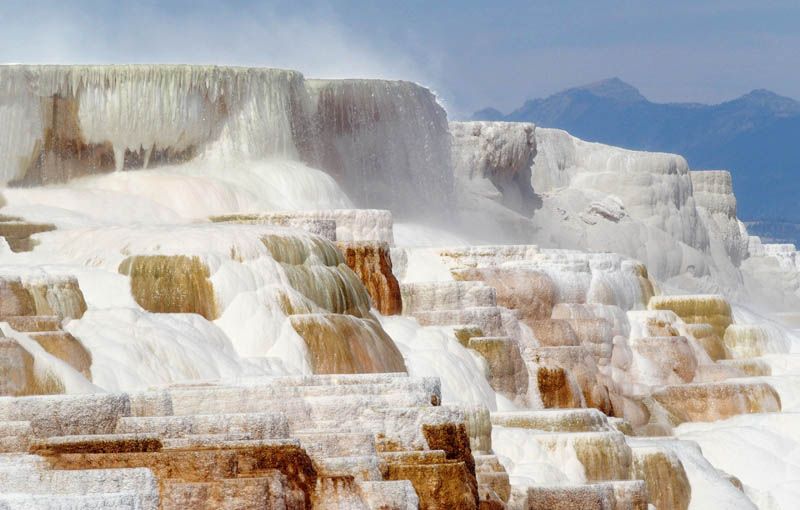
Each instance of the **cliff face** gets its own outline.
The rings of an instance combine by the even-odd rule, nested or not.
[[[307,80],[306,86],[312,113],[311,125],[316,130],[309,148],[313,153],[312,163],[334,176],[351,196],[363,207],[388,208],[401,213],[413,212],[420,206],[435,204],[447,207],[451,200],[453,181],[450,165],[450,137],[445,113],[431,92],[417,85],[407,82],[368,80]]]
[[[282,70],[193,66],[6,66],[0,67],[0,155],[0,180],[5,183],[31,185],[61,182],[85,175],[187,163],[200,160],[219,164],[277,158],[303,161],[334,176],[350,197],[362,206],[387,205],[400,212],[446,204],[451,194],[449,138],[445,113],[428,90],[407,82],[353,80],[339,81],[306,81],[300,73]]]
[[[537,198],[531,185],[531,167],[536,151],[535,125],[526,123],[482,122],[450,122],[450,128],[453,138],[452,150],[454,174],[461,191],[501,203],[507,207],[524,215],[530,215],[537,206]]]
[[[400,313],[402,309],[402,304],[399,284],[392,271],[392,263],[388,245],[384,243],[370,242],[339,242],[338,246],[344,255],[345,263],[358,275],[371,297],[373,306],[384,315],[395,315]]]
[[[734,195],[731,175],[728,171],[720,170],[708,170],[690,172],[693,188],[693,193],[698,209],[706,224],[710,225],[709,231],[712,251],[719,250],[730,259],[733,265],[738,266],[748,253],[747,246],[746,234],[737,217],[737,201]]]
[[[542,196],[543,205],[533,216],[534,226],[539,229],[534,241],[544,246],[564,247],[622,253],[642,261],[654,276],[662,280],[681,279],[679,284],[701,292],[738,292],[741,288],[741,277],[737,268],[744,254],[735,207],[728,203],[734,196],[714,184],[716,177],[692,173],[683,157],[672,154],[639,152],[583,141],[563,131],[551,129],[536,129],[537,155],[534,161],[532,175],[533,188]]]
[[[626,437],[664,435],[738,414],[795,410],[795,399],[778,373],[791,362],[780,355],[796,349],[793,335],[717,295],[690,295],[700,284],[721,287],[743,274],[798,294],[800,258],[791,246],[754,246],[739,268],[736,258],[745,256],[729,179],[723,171],[692,174],[681,156],[636,152],[585,142],[564,132],[511,123],[451,123],[428,90],[406,82],[307,80],[291,71],[185,66],[58,67],[0,66],[0,174],[7,203],[0,216],[0,338],[0,394],[114,392],[103,395],[0,398],[0,487],[11,486],[25,504],[66,494],[81,507],[87,483],[97,482],[97,505],[124,506],[118,497],[133,497],[128,506],[190,508],[233,502],[233,506],[341,508],[536,508],[751,507],[748,498],[696,451],[680,448],[680,441]],[[736,435],[731,442],[744,457],[763,455]],[[461,236],[501,238],[510,244],[470,245]],[[449,221],[466,227],[456,235],[429,225]],[[393,225],[392,211],[425,223]],[[137,480],[115,469],[140,468]],[[393,210],[353,209],[373,204]]]

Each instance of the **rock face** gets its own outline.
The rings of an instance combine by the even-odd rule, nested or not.
[[[745,413],[774,412],[780,411],[781,407],[780,398],[776,391],[770,385],[763,383],[735,383],[727,382],[725,383],[709,383],[680,386],[667,386],[653,394],[653,398],[666,409],[675,424],[691,421],[714,421]]]
[[[469,193],[478,197],[495,201],[525,216],[529,216],[537,206],[538,199],[531,185],[531,167],[536,151],[535,125],[525,123],[476,122],[450,122],[449,126],[453,139],[452,148],[454,172],[458,186],[462,188],[462,193]]]
[[[556,296],[555,284],[545,273],[529,268],[503,268],[492,267],[488,268],[473,268],[455,272],[454,277],[459,280],[476,281],[482,281],[495,289],[497,296],[497,304],[517,311],[518,318],[531,327],[535,321],[550,317]]]
[[[302,160],[333,175],[360,206],[390,206],[395,210],[438,209],[452,193],[452,177],[438,169],[450,167],[449,136],[445,113],[428,90],[408,82],[353,80],[305,80],[300,73],[284,70],[201,66],[14,66],[0,67],[0,79],[5,84],[3,94],[13,106],[4,110],[0,125],[6,126],[0,169],[1,181],[34,184],[61,182],[77,177],[113,171],[181,164],[216,157],[253,160],[276,157]]]
[[[674,453],[668,450],[652,446],[638,446],[632,448],[633,460],[633,469],[636,477],[645,480],[647,486],[648,500],[658,508],[688,509],[691,499],[691,487],[685,471],[681,462]]]
[[[335,374],[405,372],[406,368],[402,356],[393,342],[375,320],[363,320],[343,314],[296,314],[290,316],[291,325],[305,341],[309,350],[312,369],[317,374]]]
[[[292,71],[184,66],[57,67],[0,66],[0,180],[5,186],[0,204],[0,420],[0,507],[21,508],[448,508],[751,508],[746,495],[766,490],[757,475],[736,479],[713,468],[691,442],[651,437],[692,434],[704,441],[729,419],[746,424],[790,417],[776,412],[794,407],[791,384],[793,334],[747,310],[749,289],[757,289],[791,313],[800,301],[800,260],[794,247],[765,244],[747,236],[737,217],[730,178],[725,172],[691,173],[681,156],[628,151],[579,140],[563,132],[510,123],[450,123],[431,92],[407,82],[306,79]],[[737,441],[738,458],[750,458],[755,442]],[[395,245],[392,213],[402,217]]]
[[[327,376],[243,380],[237,387],[210,381],[201,386],[167,387],[145,393],[27,399],[0,399],[0,426],[18,442],[5,441],[0,466],[17,465],[17,471],[0,470],[5,493],[41,494],[42,503],[66,496],[82,506],[96,499],[112,505],[123,495],[141,508],[232,508],[246,507],[327,508],[478,508],[478,487],[463,414],[456,409],[433,406],[430,402],[439,400],[437,381],[393,375]],[[27,423],[28,427],[9,428],[9,423]]]
[[[335,209],[333,210],[314,210],[274,212],[266,212],[254,214],[241,214],[218,216],[211,217],[211,221],[218,222],[229,222],[245,224],[270,224],[300,228],[322,236],[332,241],[353,242],[370,241],[393,244],[393,222],[391,212],[387,210],[377,209]],[[331,232],[331,221],[334,227]]]
[[[534,222],[541,230],[535,241],[545,246],[614,251],[641,260],[657,278],[667,278],[684,273],[691,265],[699,275],[707,271],[705,255],[709,245],[708,229],[698,214],[692,191],[692,182],[687,162],[678,155],[629,151],[600,144],[586,142],[559,130],[538,128],[536,132],[537,150],[532,177],[533,188],[543,196],[543,206],[534,217]]]
[[[647,469],[641,469],[641,450],[630,447],[622,434],[616,431],[604,414],[592,409],[568,409],[562,410],[502,412],[492,414],[497,452],[513,461],[512,477],[530,477],[531,487],[523,489],[514,486],[510,506],[524,508],[647,508],[647,504],[662,504],[663,508],[689,508],[690,489],[681,460],[663,450],[653,447],[648,451],[670,457],[666,465],[650,462]],[[563,454],[573,454],[583,468],[578,476],[565,470],[560,476],[544,466],[560,464],[554,459]],[[527,452],[517,451],[513,448],[527,448]],[[537,460],[533,463],[525,462],[525,458]],[[516,435],[518,440],[512,442],[508,440]],[[657,492],[650,492],[652,486]]]
[[[722,170],[690,171],[693,190],[693,194],[699,212],[704,218],[704,222],[714,228],[708,228],[711,240],[711,250],[718,249],[714,244],[719,244],[721,248],[734,266],[738,266],[748,253],[747,240],[742,234],[742,230],[736,215],[736,199],[733,193],[733,185],[730,172]],[[720,254],[714,258],[721,260],[725,257]]]
[[[726,300],[720,296],[706,296],[696,295],[694,296],[656,296],[649,301],[648,308],[655,310],[671,310],[687,323],[694,324],[708,324],[712,326],[716,335],[723,339],[725,331],[732,322],[730,306]]]
[[[30,237],[42,232],[55,230],[55,225],[49,224],[41,224],[26,222],[19,218],[0,215],[0,237],[4,238],[10,249],[15,252],[31,251],[35,245],[35,240]]]
[[[218,312],[212,285],[209,279],[210,273],[208,267],[197,257],[152,255],[154,256],[136,256],[125,259],[119,267],[119,272],[131,278],[131,292],[136,302],[146,310],[157,313],[195,313],[211,320],[218,318]]]
[[[280,268],[281,275],[275,279],[285,278],[288,287],[274,295],[270,305],[289,317],[290,326],[304,341],[309,354],[308,363],[315,374],[335,374],[390,372],[405,372],[406,368],[401,354],[370,311],[370,296],[361,281],[366,281],[375,296],[372,301],[386,312],[400,312],[399,287],[391,272],[391,263],[386,245],[362,244],[345,246],[341,253],[331,242],[318,236],[293,234],[268,233],[257,238],[267,251],[272,262]],[[140,306],[153,313],[195,313],[209,320],[219,319],[225,309],[225,302],[221,306],[212,282],[213,276],[208,264],[215,261],[212,257],[206,261],[197,256],[173,255],[141,255],[127,258],[119,265],[119,272],[130,277],[131,293]],[[229,255],[243,264],[247,261],[232,248]],[[347,256],[360,275],[355,274],[344,261]]]
[[[356,198],[362,207],[387,207],[394,211],[414,215],[419,212],[418,207],[445,210],[452,202],[453,175],[440,169],[450,168],[450,139],[445,112],[438,104],[430,91],[412,83],[371,80],[306,80],[306,88],[312,101],[316,106],[314,120],[321,130],[310,142],[321,167],[340,181],[352,197],[362,197],[363,201]]]
[[[343,253],[345,262],[359,277],[369,293],[375,308],[383,315],[392,315],[399,314],[402,309],[400,286],[392,271],[392,263],[388,245],[384,243],[366,242],[340,242],[336,244]]]
[[[7,323],[8,338],[0,328],[1,351],[0,360],[4,380],[0,386],[0,395],[32,395],[62,393],[66,391],[64,379],[71,377],[72,373],[85,382],[91,381],[92,356],[80,340],[62,329],[62,320],[80,319],[86,310],[86,302],[77,281],[71,277],[41,274],[25,274],[22,279],[0,278],[0,323]]]

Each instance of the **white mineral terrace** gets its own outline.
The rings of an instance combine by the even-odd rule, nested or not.
[[[794,509],[800,496],[800,261],[794,246],[762,244],[737,217],[731,177],[727,171],[691,171],[682,156],[631,151],[580,140],[570,134],[525,123],[450,122],[432,92],[413,83],[370,80],[308,80],[295,71],[197,66],[1,66],[0,71],[0,477],[0,509],[253,509],[257,508],[448,509]]]

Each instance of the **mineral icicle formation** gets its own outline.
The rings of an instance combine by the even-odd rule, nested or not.
[[[797,408],[800,260],[794,246],[768,244],[750,235],[737,217],[730,173],[718,170],[692,171],[681,156],[630,151],[580,140],[566,133],[525,123],[450,122],[432,92],[412,83],[374,80],[308,80],[295,71],[197,66],[1,66],[0,71],[0,416],[0,508],[254,509],[258,508],[447,509],[623,509],[794,508],[798,481],[792,453],[800,444]]]

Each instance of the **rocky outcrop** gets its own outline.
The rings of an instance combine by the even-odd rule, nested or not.
[[[4,238],[10,249],[14,252],[22,252],[31,251],[37,242],[31,236],[40,233],[55,230],[55,225],[50,224],[34,223],[28,222],[20,218],[0,215],[0,237]]]
[[[736,199],[733,193],[733,185],[730,172],[723,170],[690,171],[695,202],[702,219],[706,223],[711,243],[711,250],[721,250],[715,257],[719,260],[729,259],[732,266],[738,266],[748,253],[748,242],[743,233],[736,215]]]
[[[556,290],[554,282],[544,273],[534,269],[522,267],[514,267],[506,268],[491,267],[487,268],[475,268],[453,271],[454,279],[468,281],[481,281],[494,288],[497,296],[497,304],[517,311],[517,317],[531,328],[535,321],[549,318],[556,298]]]
[[[511,503],[522,508],[647,508],[648,504],[661,504],[663,508],[689,508],[690,489],[682,463],[673,455],[665,453],[668,462],[660,464],[657,458],[644,455],[646,451],[628,445],[624,436],[616,430],[605,415],[594,409],[566,409],[556,410],[491,413],[498,453],[509,456],[513,467],[510,472],[512,479],[530,478],[529,487],[513,486]],[[555,459],[563,455],[574,455],[582,469],[577,476],[567,468],[567,463]],[[527,449],[526,455],[512,449],[516,447]],[[651,447],[646,453],[664,451]],[[560,478],[552,472],[564,469]],[[519,442],[508,442],[510,437],[517,437]],[[535,457],[534,463],[526,461]]]
[[[48,274],[25,274],[20,278],[12,278],[0,277],[0,319],[7,317],[58,317],[59,319],[70,318],[78,319],[82,317],[87,308],[84,297],[75,278],[67,276],[59,276]]]
[[[691,487],[682,463],[672,451],[654,446],[636,446],[632,447],[633,470],[634,476],[645,481],[647,486],[648,501],[657,508],[667,508],[679,510],[686,510],[689,506],[691,499]]]
[[[74,278],[39,273],[25,275],[21,278],[0,278],[0,323],[7,323],[8,338],[0,328],[1,351],[0,364],[5,379],[0,386],[0,395],[32,395],[62,393],[66,390],[63,378],[68,376],[53,365],[53,359],[59,360],[78,373],[86,380],[91,381],[92,356],[81,341],[62,329],[62,320],[80,319],[86,310],[86,304],[78,283]]]
[[[432,93],[409,82],[306,79],[292,71],[190,66],[0,67],[0,172],[5,216],[0,216],[0,370],[0,481],[0,507],[213,508],[648,508],[728,507],[764,490],[761,477],[720,474],[691,442],[630,436],[675,435],[699,438],[709,459],[717,454],[714,419],[763,424],[791,402],[790,388],[777,378],[792,369],[788,331],[726,301],[742,302],[750,287],[790,297],[780,309],[791,313],[799,285],[797,250],[750,239],[747,259],[729,176],[723,172],[691,173],[680,156],[637,152],[584,142],[563,132],[510,123],[448,123]],[[737,458],[759,460],[748,441],[739,441]],[[391,211],[355,207],[386,207],[402,216],[395,247]],[[465,246],[464,238],[510,244]]]
[[[248,224],[269,224],[288,227],[299,228],[321,236],[332,241],[353,242],[370,241],[382,243],[393,244],[393,224],[391,212],[387,210],[377,209],[333,209],[329,210],[316,210],[265,212],[249,214],[235,214],[210,217],[213,222]]]
[[[714,332],[719,338],[724,338],[727,327],[733,322],[729,303],[722,296],[714,295],[686,295],[682,296],[654,296],[648,304],[648,308],[654,310],[670,310],[674,312],[684,321],[691,324],[709,324],[714,328]]]
[[[370,319],[364,320],[344,314],[296,314],[290,316],[291,325],[305,341],[308,347],[311,367],[316,374],[392,373],[407,371],[402,356],[392,340],[376,321]]]
[[[16,461],[17,471],[0,469],[0,480],[7,492],[72,498],[85,502],[89,497],[111,502],[123,495],[143,508],[230,508],[236,505],[297,508],[477,508],[479,503],[475,467],[461,410],[430,405],[438,400],[438,384],[431,380],[413,379],[398,375],[324,376],[242,380],[238,385],[209,381],[200,386],[173,386],[143,393],[100,396],[50,397],[46,400],[0,399],[0,432],[18,440],[3,442],[7,453],[0,453],[0,466]],[[10,427],[10,423],[30,423],[29,427]]]
[[[199,66],[130,65],[124,66],[14,66],[0,67],[0,79],[4,84],[4,95],[11,106],[3,112],[0,123],[6,129],[0,159],[0,179],[3,183],[46,184],[94,174],[203,161],[221,157],[228,161],[256,161],[271,158],[299,159],[332,175],[361,207],[381,206],[411,214],[420,209],[446,211],[452,194],[452,176],[439,170],[450,167],[450,140],[445,113],[428,90],[409,82],[370,80],[305,80],[300,73],[276,69]]]
[[[210,272],[207,266],[200,258],[180,255],[169,256],[161,255],[149,255],[126,258],[119,267],[119,272],[130,277],[131,283],[131,292],[136,302],[146,310],[157,313],[195,313],[212,321],[219,316],[212,285],[209,279]]]
[[[653,393],[653,399],[666,410],[673,425],[691,421],[714,421],[728,418],[739,414],[780,411],[781,407],[780,395],[770,385],[762,382],[726,382],[720,383],[698,383],[686,385],[663,387]]]
[[[686,160],[679,155],[634,151],[580,140],[561,130],[538,128],[536,132],[537,152],[534,162],[532,177],[533,188],[543,197],[543,204],[532,219],[538,230],[535,242],[547,247],[559,247],[596,251],[611,251],[635,258],[644,263],[655,277],[665,279],[687,272],[690,268],[699,275],[708,273],[709,232],[698,211],[692,192],[692,180]]]
[[[493,200],[528,217],[537,206],[539,200],[531,186],[531,167],[536,152],[535,125],[526,123],[480,122],[450,122],[449,127],[453,138],[452,147],[452,158],[457,185],[461,188],[461,193],[472,195],[477,198]]]
[[[371,297],[373,306],[383,315],[395,315],[401,313],[402,309],[400,286],[392,271],[392,263],[388,245],[384,243],[368,242],[340,242],[336,244],[343,253],[345,263],[358,275]]]

